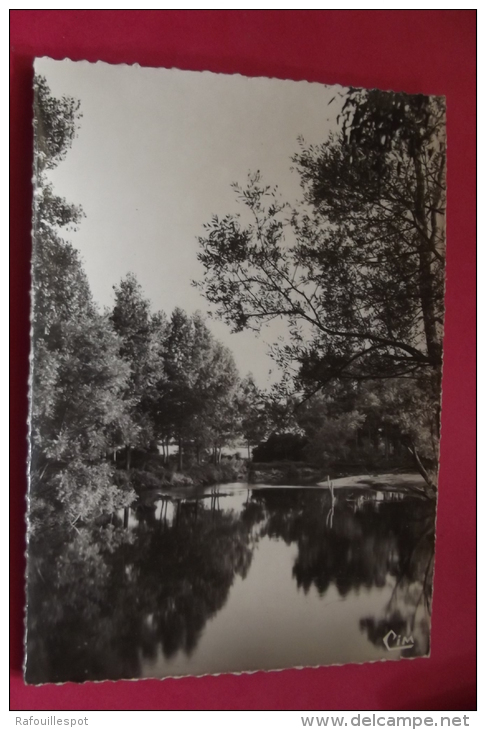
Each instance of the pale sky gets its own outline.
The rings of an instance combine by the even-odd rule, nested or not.
[[[113,287],[130,271],[135,273],[154,311],[162,309],[169,315],[176,305],[189,312],[209,310],[209,304],[190,282],[203,276],[203,270],[196,258],[199,236],[212,215],[238,212],[231,182],[245,183],[248,173],[259,169],[266,184],[278,184],[282,197],[293,204],[302,196],[297,173],[290,171],[291,157],[298,149],[297,138],[301,134],[307,143],[321,143],[335,126],[339,100],[329,104],[340,88],[311,83],[183,71],[42,59],[35,60],[35,72],[44,75],[54,96],[69,95],[80,100],[82,115],[79,132],[65,160],[50,174],[56,193],[83,207],[85,216],[78,231],[62,235],[80,251],[95,300],[102,306],[113,304]],[[261,388],[278,379],[278,370],[267,354],[268,345],[285,332],[284,324],[276,322],[264,329],[258,338],[252,331],[233,335],[225,324],[214,320],[207,322],[215,336],[232,350],[241,375],[251,371]]]

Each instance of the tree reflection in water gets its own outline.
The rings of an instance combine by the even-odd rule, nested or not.
[[[383,616],[364,616],[360,621],[360,627],[375,646],[383,647],[383,639],[390,630],[403,637],[413,636],[414,644],[405,650],[404,656],[428,655],[429,647],[434,545],[435,503],[394,492],[375,492],[357,493],[352,490],[341,490],[339,496],[316,490],[285,490],[284,495],[276,494],[274,490],[259,490],[254,497],[266,506],[268,517],[263,534],[284,539],[287,544],[294,542],[298,544],[298,555],[293,568],[293,574],[298,586],[307,593],[313,584],[322,597],[331,585],[335,585],[341,597],[345,598],[352,590],[382,588],[392,580],[393,588]]]
[[[143,658],[154,657],[160,644],[165,657],[169,657],[180,649],[191,655],[207,620],[223,607],[236,574],[246,577],[252,558],[250,527],[233,513],[193,503],[179,501],[172,525],[155,520],[155,508],[140,508],[138,526],[132,531],[111,527],[92,532],[80,531],[66,547],[59,541],[32,547],[29,569],[29,606],[27,680],[32,683],[131,677],[140,676],[140,663]]]
[[[360,626],[372,644],[381,645],[384,635],[390,628],[403,635],[413,632],[417,643],[403,655],[427,654],[433,559],[434,506],[415,498],[391,498],[370,492],[364,497],[350,490],[340,490],[333,502],[327,489],[252,489],[242,507],[232,510],[226,496],[207,495],[208,499],[166,500],[156,505],[136,505],[131,516],[132,529],[123,529],[124,519],[113,519],[109,526],[92,531],[81,529],[73,536],[54,535],[30,545],[27,680],[32,683],[128,678],[142,675],[142,665],[162,652],[166,660],[182,650],[189,658],[195,650],[207,624],[225,605],[236,576],[244,580],[250,568],[256,544],[263,537],[296,544],[298,550],[290,579],[307,595],[313,585],[322,597],[333,584],[343,598],[361,590],[393,586],[384,615],[362,616]]]

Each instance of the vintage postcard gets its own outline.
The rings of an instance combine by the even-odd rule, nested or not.
[[[183,676],[402,659],[429,655],[439,452],[445,244],[445,102],[444,98],[280,80],[44,59],[35,60],[31,391],[25,680],[32,684]]]

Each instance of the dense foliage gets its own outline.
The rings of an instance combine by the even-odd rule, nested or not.
[[[132,456],[157,453],[157,444],[163,444],[163,461],[169,466],[169,443],[178,442],[180,470],[183,466],[183,453],[195,452],[196,461],[210,454],[216,463],[221,459],[221,448],[243,433],[250,444],[252,424],[261,417],[261,395],[250,377],[241,382],[230,351],[214,339],[201,316],[175,309],[170,318],[161,312],[153,313],[135,276],[130,272],[114,289],[114,308],[102,314],[94,303],[78,252],[59,233],[81,224],[83,210],[55,195],[46,173],[64,159],[76,135],[80,104],[69,98],[54,99],[43,77],[35,80],[35,119],[36,167],[32,272],[33,284],[33,350],[32,365],[30,525],[34,533],[42,526],[57,525],[74,526],[92,522],[131,504],[140,481],[140,473],[132,473]],[[158,483],[153,476],[150,486]]]
[[[230,351],[214,338],[201,314],[154,312],[132,272],[114,288],[114,307],[102,313],[93,300],[78,252],[61,235],[82,223],[83,210],[56,195],[47,175],[66,158],[81,116],[78,102],[68,97],[54,99],[43,77],[35,80],[35,120],[36,170],[34,210],[30,520],[34,533],[40,525],[90,523],[129,505],[144,481],[152,486],[172,472],[221,461],[222,448],[243,439],[249,456],[258,445],[257,460],[304,459],[327,468],[334,465],[405,466],[412,459],[430,487],[436,489],[440,411],[443,305],[445,139],[442,100],[351,89],[343,99],[339,130],[318,147],[306,146],[303,139],[293,161],[301,180],[304,200],[294,209],[280,199],[277,189],[265,186],[257,172],[244,187],[234,186],[247,214],[212,219],[200,241],[199,257],[206,274],[199,286],[216,311],[236,331],[260,326],[277,317],[288,323],[289,338],[272,349],[284,376],[270,394],[260,391],[250,374],[241,380]]]
[[[338,496],[331,490],[254,489],[237,512],[229,495],[197,491],[188,498],[180,487],[236,480],[237,472],[252,477],[241,457],[222,460],[222,448],[243,442],[255,472],[271,473],[281,461],[290,480],[307,470],[314,485],[318,475],[414,466],[423,474],[430,495],[436,490],[442,358],[445,148],[442,100],[352,89],[343,96],[339,132],[315,148],[302,143],[293,161],[301,180],[304,199],[295,210],[280,200],[277,189],[264,186],[257,172],[244,187],[234,186],[248,216],[213,217],[200,240],[200,259],[207,274],[199,286],[218,314],[238,332],[283,317],[290,336],[272,349],[283,376],[270,392],[262,392],[250,374],[241,379],[230,350],[215,339],[200,312],[154,312],[134,274],[129,272],[114,288],[114,307],[102,313],[94,302],[78,252],[62,235],[82,223],[83,211],[55,194],[48,175],[69,153],[81,117],[79,103],[68,97],[55,99],[42,76],[35,79],[35,173],[31,368],[27,679],[34,682],[139,677],[144,661],[194,652],[207,623],[224,607],[235,578],[246,578],[259,541],[267,537],[294,547],[292,579],[305,593],[315,589],[322,598],[333,585],[341,597],[393,583],[391,599],[380,614],[360,618],[360,630],[380,646],[386,631],[418,636],[416,654],[428,653],[428,621],[419,622],[421,605],[430,613],[435,507],[420,493],[417,502],[400,493],[345,492]],[[221,509],[220,496],[233,506]]]
[[[60,237],[59,231],[79,224],[83,214],[79,207],[71,205],[54,194],[45,172],[63,160],[75,136],[79,105],[69,98],[53,99],[44,78],[37,78],[35,85],[35,125],[36,167],[32,269],[33,347],[32,367],[30,504],[31,528],[34,532],[41,526],[94,519],[105,511],[113,511],[131,501],[134,495],[130,489],[121,490],[114,487],[111,467],[105,462],[105,454],[110,446],[113,430],[127,415],[122,397],[130,372],[119,356],[120,343],[107,318],[99,313],[94,303],[77,251]]]
[[[293,162],[300,177],[304,200],[295,208],[282,201],[277,188],[263,184],[260,173],[250,175],[246,186],[233,185],[242,206],[241,214],[212,218],[201,237],[199,257],[206,274],[198,285],[219,316],[237,331],[249,328],[257,331],[276,317],[288,323],[289,341],[275,345],[273,353],[279,365],[287,372],[293,391],[307,398],[318,392],[333,393],[328,387],[331,382],[371,383],[377,397],[384,397],[392,412],[399,412],[393,423],[401,428],[418,467],[431,487],[436,487],[440,410],[443,317],[445,181],[445,153],[444,106],[442,99],[385,92],[350,89],[344,96],[337,131],[318,146],[307,146],[303,140]],[[357,422],[351,415],[357,405],[352,403],[344,420]]]

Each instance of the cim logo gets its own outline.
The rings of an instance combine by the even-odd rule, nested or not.
[[[405,636],[397,635],[392,629],[383,637],[383,642],[385,646],[388,651],[399,651],[409,649],[414,646],[414,641],[413,636]]]

